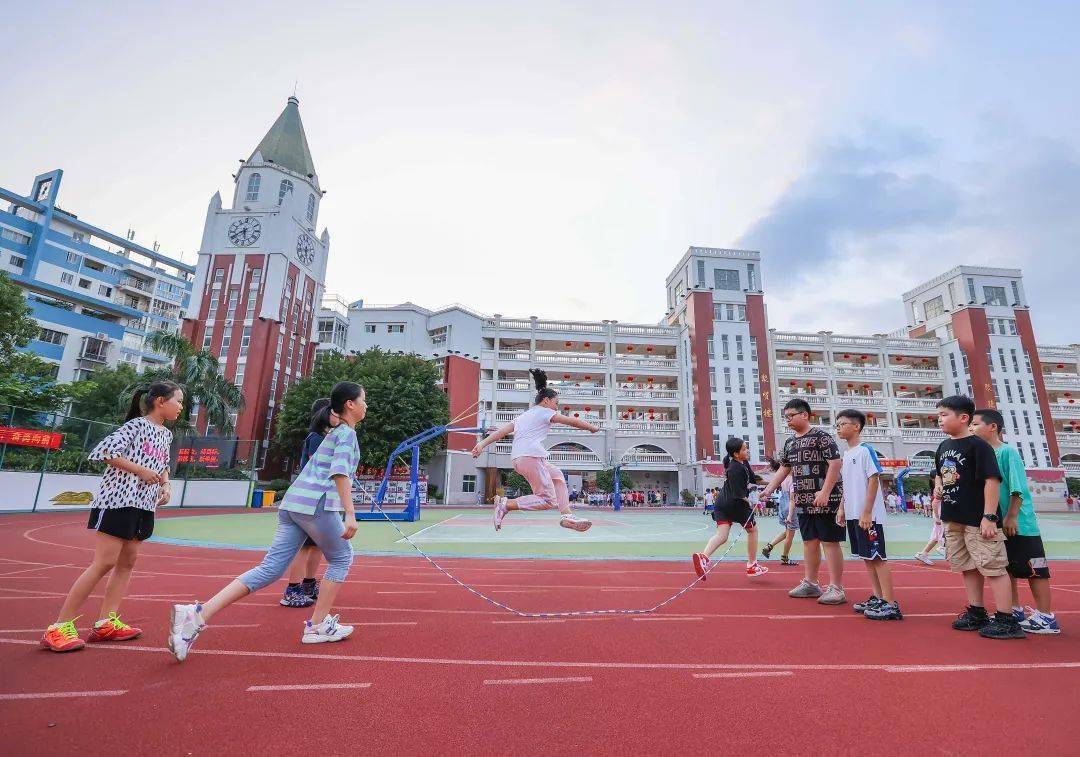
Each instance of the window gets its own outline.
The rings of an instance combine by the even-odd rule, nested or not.
[[[746,310],[745,305],[736,305],[737,315],[737,320],[741,322],[746,322]]]
[[[1007,306],[1006,296],[1004,287],[988,286],[984,286],[983,290],[986,305],[999,306]]]
[[[753,391],[756,395],[760,393],[759,370],[756,368],[752,369]]]
[[[245,202],[258,202],[261,180],[260,174],[256,172],[249,177],[245,198]]]
[[[758,349],[756,337],[752,336],[750,338],[750,354],[751,360],[756,361],[758,360]]]
[[[1019,427],[1017,415],[1014,410],[1010,410],[1010,415],[1014,432],[1014,433],[1019,434]]]
[[[239,356],[247,356],[250,342],[251,328],[250,326],[243,326]]]
[[[716,374],[710,370],[709,378],[710,382],[710,389],[715,392],[716,389]]]
[[[248,297],[246,307],[245,317],[249,319],[253,317],[258,296],[258,288],[253,288],[248,290]]]
[[[476,489],[477,477],[475,474],[464,474],[462,477],[462,493],[475,493]]]
[[[706,286],[705,279],[705,262],[699,259],[696,263],[697,281],[696,286],[704,288]]]
[[[721,453],[720,447],[721,445],[720,438],[714,435],[713,440],[713,445],[714,455],[719,456]]]
[[[1002,372],[1007,372],[1004,349],[999,347],[998,351],[999,355],[999,360]]]
[[[741,421],[743,426],[747,426],[749,424],[748,411],[748,406],[746,401],[740,401],[741,415]]]
[[[72,252],[68,252],[66,256],[67,263],[77,266],[81,263],[81,256],[77,254]]]
[[[718,409],[715,402],[710,404],[711,414],[711,419],[714,426],[716,425],[718,418]]]
[[[966,279],[969,298],[970,303],[974,304],[977,300],[975,285],[973,278],[968,278]]]
[[[1025,369],[1026,373],[1031,373],[1032,371],[1031,362],[1029,353],[1025,349],[1024,353]]]
[[[1032,462],[1033,466],[1037,466],[1039,464],[1039,460],[1037,454],[1036,447],[1034,442],[1029,442],[1030,451],[1031,451]]]
[[[715,351],[714,342],[711,338],[707,343],[707,355],[709,359],[715,358]]]
[[[219,304],[219,291],[213,290],[210,297],[207,319],[212,319],[216,318]]]
[[[0,238],[7,239],[17,244],[26,245],[30,243],[31,237],[21,233],[7,229],[0,229]]]
[[[275,369],[272,375],[272,380],[270,386],[270,393],[272,396],[276,393],[279,377],[279,370]]]
[[[757,286],[755,265],[752,263],[747,264],[748,282],[748,289],[751,291],[756,291],[760,288]]]
[[[238,298],[238,291],[235,289],[231,289],[229,296],[229,300],[226,318],[232,320],[235,316]]]
[[[1025,428],[1025,432],[1029,437],[1032,433],[1030,421],[1030,416],[1028,411],[1024,410],[1022,413]]]
[[[732,388],[731,373],[731,369],[727,367],[723,368],[724,378],[724,387],[726,392],[731,392]]]
[[[739,394],[746,394],[746,389],[745,368],[738,368],[738,374]]]
[[[714,303],[714,320],[717,321],[723,320],[723,310],[724,306],[719,303]]]
[[[950,352],[949,356],[951,371],[953,377],[955,380],[958,376],[956,362],[955,358],[955,354]]]
[[[255,268],[251,270],[250,284],[252,288],[257,288],[261,282],[261,268]]]
[[[1009,335],[1017,335],[1016,322],[1014,319],[1008,319],[1007,324],[1009,331]]]
[[[66,341],[67,334],[46,328],[41,328],[39,331],[38,340],[44,342],[57,345],[63,345]]]
[[[108,286],[104,285],[99,285],[98,290],[98,295],[107,298],[111,297],[112,293],[112,288]]]
[[[227,350],[231,344],[232,329],[226,328],[224,330],[220,347],[219,354],[223,356],[225,355]]]
[[[721,269],[716,269],[714,272],[715,288],[719,290],[729,290],[740,291],[739,273],[737,270]]]
[[[25,258],[15,255],[11,255],[9,259],[10,264],[15,267],[21,269],[25,266]]]
[[[1025,466],[1027,465],[1027,461],[1022,444],[1021,442],[1017,441],[1016,444],[1021,459]]]
[[[376,328],[377,330],[376,324],[365,324],[365,333],[369,333],[373,334],[376,333]]]
[[[736,351],[736,360],[740,361],[744,360],[743,339],[741,335],[735,335]]]
[[[222,283],[224,275],[224,269],[222,268],[215,269],[213,282],[215,285],[219,285]]]
[[[1023,383],[1020,379],[1016,381],[1017,391],[1018,395],[1021,403],[1026,403],[1026,399],[1024,391]]]
[[[928,321],[943,315],[944,311],[943,299],[942,296],[938,296],[927,301],[924,305],[924,309],[925,319]]]
[[[729,344],[729,336],[726,334],[722,334],[721,337],[722,357],[724,361],[728,361],[730,359]]]
[[[759,401],[755,401],[754,405],[756,422],[759,428],[762,424],[761,405]]]
[[[70,285],[74,282],[74,277],[72,273],[62,273],[61,278],[61,283],[65,285]]]
[[[1005,388],[1007,401],[1011,403],[1013,400],[1011,385],[1009,379],[1005,378],[1004,381]]]
[[[1021,303],[1021,299],[1018,282],[1014,280],[1010,282],[1014,300],[1014,303],[1018,305]]]
[[[242,388],[244,382],[246,367],[246,363],[239,363],[233,380],[233,384],[238,387]]]
[[[213,335],[213,329],[208,327],[204,333],[203,340],[202,349],[206,350],[211,348],[212,341]]]
[[[293,185],[291,181],[287,179],[284,179],[280,182],[279,189],[278,206],[282,205],[286,196],[292,194],[293,190]]]
[[[313,194],[310,194],[308,199],[307,208],[307,219],[309,223],[314,223],[315,205],[315,198]]]
[[[387,333],[404,333],[405,329],[405,324],[387,324]]]
[[[725,404],[726,410],[727,424],[730,426],[734,425],[734,418],[733,401],[727,400]]]

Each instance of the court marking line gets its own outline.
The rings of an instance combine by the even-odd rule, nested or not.
[[[904,669],[904,672],[938,672],[943,669],[965,671],[1080,669],[1080,661],[984,663],[962,663],[949,666],[938,664],[868,663],[840,663],[808,664],[772,663],[689,663],[667,662],[500,660],[356,655],[238,650],[208,649],[204,647],[196,651],[198,656],[252,657],[350,662],[481,667],[599,669],[731,671],[886,671],[890,668]],[[132,645],[125,646],[94,645],[86,649],[98,651],[140,652],[173,655],[167,648]],[[0,639],[0,644],[36,645],[40,642],[12,639]]]
[[[366,689],[371,687],[373,683],[367,682],[361,683],[335,683],[313,684],[269,685],[254,685],[247,687],[246,692],[292,691],[323,690],[358,689]]]
[[[35,693],[0,693],[0,700],[29,700],[59,698],[94,697],[107,696],[119,696],[128,693],[128,690],[100,690],[96,691],[41,692]]]
[[[700,621],[705,618],[697,616],[695,617],[635,617],[630,619],[636,622],[647,622],[670,621]]]
[[[789,676],[793,676],[794,672],[789,670],[787,671],[761,671],[739,672],[709,673],[696,673],[692,674],[694,678],[699,679],[734,678],[780,677]]]
[[[409,535],[409,539],[413,538],[427,530],[431,529],[462,517],[463,513],[432,524],[417,531]],[[399,539],[394,542],[396,544],[406,543],[406,539]]]
[[[579,677],[538,678],[524,679],[488,679],[483,681],[484,685],[510,685],[533,684],[568,683],[591,683],[594,679],[590,676],[583,676]]]
[[[567,619],[532,619],[528,620],[493,620],[492,624],[542,624],[565,623]]]
[[[434,590],[396,590],[392,591],[388,590],[389,591],[377,591],[376,593],[380,595],[413,594],[434,594],[439,593]]]

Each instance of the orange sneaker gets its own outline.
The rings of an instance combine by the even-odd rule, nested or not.
[[[87,642],[125,641],[136,638],[142,634],[141,629],[133,627],[121,621],[117,612],[110,612],[108,619],[100,620],[95,624],[88,637]]]
[[[74,651],[81,649],[85,646],[85,642],[80,638],[74,622],[77,618],[70,621],[52,624],[47,628],[40,644],[45,648],[58,653]]]

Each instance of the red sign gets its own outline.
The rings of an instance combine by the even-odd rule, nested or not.
[[[64,436],[60,433],[0,426],[0,443],[48,449],[59,449]]]
[[[198,448],[188,447],[180,447],[177,452],[177,462],[180,464],[189,463],[200,464],[210,468],[220,467],[220,450],[216,447],[202,447]]]

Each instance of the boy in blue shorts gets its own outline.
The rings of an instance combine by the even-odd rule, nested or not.
[[[972,424],[973,432],[993,447],[1002,479],[999,501],[999,513],[1006,538],[1005,544],[1008,560],[1007,570],[1011,580],[1012,602],[1012,613],[1025,632],[1037,634],[1057,634],[1061,632],[1055,615],[1051,610],[1050,574],[1027,479],[1025,467],[1017,451],[1003,440],[1004,418],[996,409],[977,409]],[[1027,579],[1036,606],[1025,619],[1024,609],[1019,604],[1018,579]]]

